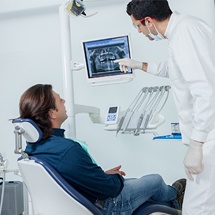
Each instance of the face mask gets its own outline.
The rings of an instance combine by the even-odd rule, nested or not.
[[[146,26],[149,32],[148,36],[150,36],[153,40],[158,41],[163,40],[161,39],[165,39],[164,38],[158,31],[155,25],[153,24],[155,29],[157,33],[157,35],[152,34],[147,24],[146,25]]]

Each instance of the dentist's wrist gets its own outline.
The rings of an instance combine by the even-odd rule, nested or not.
[[[191,146],[196,147],[202,147],[204,143],[202,142],[197,141],[195,140],[191,140],[190,143]]]
[[[142,62],[142,70],[146,72],[147,72],[148,63]]]

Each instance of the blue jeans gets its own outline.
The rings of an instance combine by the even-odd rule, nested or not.
[[[178,204],[176,199],[177,195],[177,191],[172,186],[166,185],[161,176],[157,174],[151,174],[135,179],[125,179],[123,188],[121,192],[118,196],[114,198],[110,198],[106,199],[104,203],[100,208],[101,214],[110,215],[131,215],[138,207],[144,203],[146,204],[156,204],[154,203],[165,205],[176,208],[178,208]]]

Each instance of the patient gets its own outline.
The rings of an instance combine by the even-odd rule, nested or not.
[[[43,132],[44,136],[40,142],[32,144],[28,143],[25,152],[43,160],[48,163],[54,168],[78,191],[99,208],[102,213],[107,215],[115,213],[129,215],[143,203],[147,204],[154,203],[166,205],[181,210],[186,181],[185,179],[181,179],[175,182],[172,186],[166,185],[164,181],[160,175],[156,174],[145,175],[140,178],[132,179],[124,179],[125,173],[121,170],[121,166],[105,171],[93,161],[89,155],[78,142],[64,137],[64,130],[60,128],[62,124],[67,118],[67,114],[65,109],[64,100],[53,90],[51,85],[45,84],[38,84],[27,89],[21,97],[20,102],[20,118],[30,118],[38,125]]]

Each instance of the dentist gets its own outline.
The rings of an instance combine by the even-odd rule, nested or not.
[[[189,146],[186,154],[184,160],[185,171],[188,178],[183,205],[183,215],[209,215],[214,214],[215,208],[215,95],[215,36],[211,29],[208,25],[198,18],[186,15],[182,15],[177,12],[172,12],[168,4],[168,0],[133,0],[127,4],[127,12],[130,17],[134,27],[141,33],[151,40],[156,41],[167,39],[169,43],[169,59],[164,63],[160,62],[156,63],[139,62],[131,59],[121,59],[114,61],[119,63],[121,71],[126,72],[128,67],[142,70],[150,74],[170,78],[172,83],[173,94],[178,114],[183,143]]]

